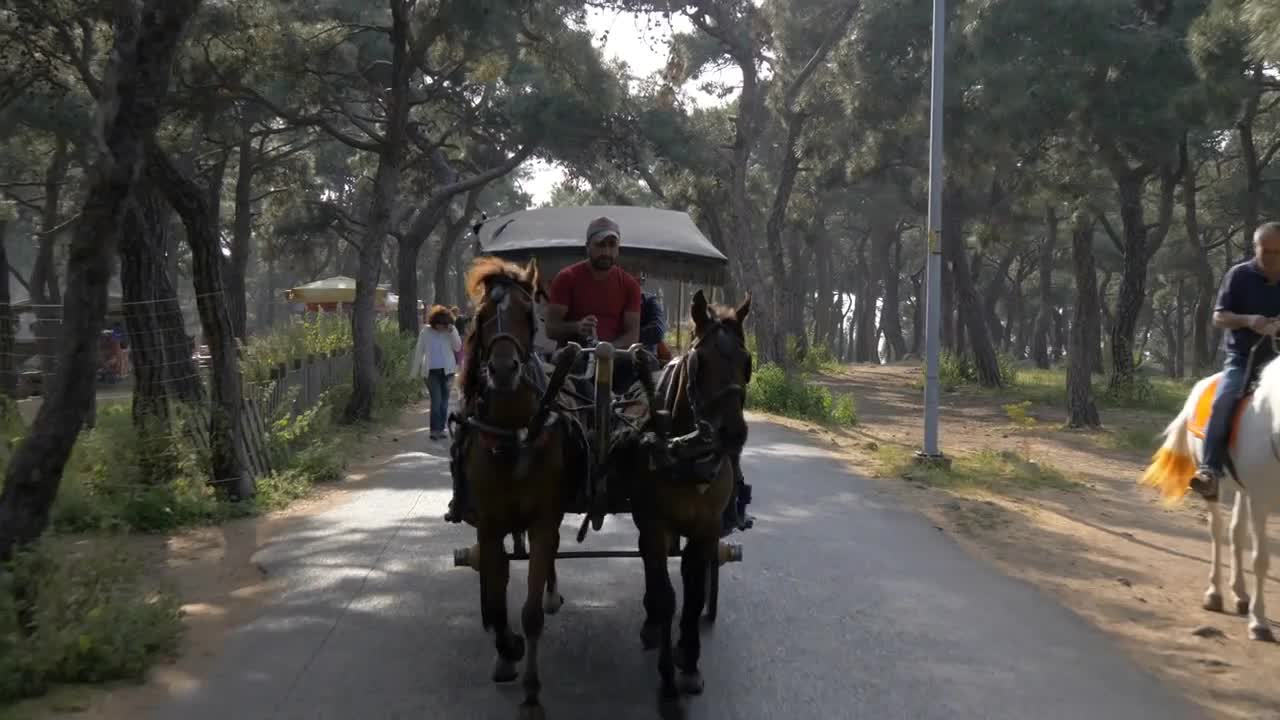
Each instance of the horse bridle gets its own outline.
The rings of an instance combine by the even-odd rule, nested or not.
[[[721,333],[729,332],[721,325],[716,324],[711,332],[694,340],[685,361],[687,374],[686,391],[689,406],[696,426],[703,422],[703,416],[708,408],[713,408],[731,396],[737,395],[741,403],[745,401],[745,387],[736,383],[724,386],[705,400],[700,397],[697,390],[698,352],[700,346],[710,338],[715,336],[718,341]],[[749,381],[751,370],[749,352],[747,375]],[[729,355],[721,348],[716,348],[723,355]]]
[[[489,300],[495,305],[495,311],[492,316],[482,323],[478,329],[482,340],[480,361],[482,368],[496,345],[504,341],[512,343],[516,348],[522,363],[528,363],[532,349],[532,335],[536,334],[536,320],[533,309],[535,305],[533,295],[526,289],[511,281],[496,282],[488,292]],[[532,331],[529,346],[504,328],[504,317],[511,301],[511,292],[513,288],[529,300],[529,326]],[[497,327],[497,333],[486,342],[483,339],[484,330],[494,323]]]

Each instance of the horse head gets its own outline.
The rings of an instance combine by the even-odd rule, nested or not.
[[[750,310],[750,294],[737,308],[709,304],[700,290],[692,298],[691,317],[693,324],[693,340],[686,361],[685,390],[695,422],[706,421],[726,448],[738,449],[745,445],[747,437],[747,424],[744,416],[746,387],[752,375],[752,357],[746,346],[744,322]]]
[[[542,293],[536,259],[524,267],[493,257],[482,257],[475,261],[466,278],[468,293],[477,308],[472,330],[468,337],[468,363],[461,380],[465,395],[470,396],[480,389],[477,384],[483,379],[485,390],[513,392],[519,388],[528,366],[539,361],[533,351],[537,324],[534,311]]]

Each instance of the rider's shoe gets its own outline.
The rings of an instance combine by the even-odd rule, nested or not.
[[[1201,468],[1191,480],[1191,489],[1197,492],[1207,501],[1212,502],[1217,500],[1220,482],[1220,477],[1221,473],[1209,468]]]

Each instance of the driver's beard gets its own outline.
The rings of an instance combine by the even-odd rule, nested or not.
[[[610,269],[613,265],[613,259],[609,257],[605,256],[601,257],[592,258],[590,262],[594,270],[605,271]]]

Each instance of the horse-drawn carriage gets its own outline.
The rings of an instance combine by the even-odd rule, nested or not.
[[[488,520],[488,531],[477,522],[477,544],[454,550],[454,565],[480,571],[484,624],[497,630],[499,658],[494,680],[515,679],[514,662],[524,655],[522,642],[505,628],[505,565],[512,560],[529,560],[529,594],[523,622],[532,646],[525,684],[534,676],[528,707],[536,706],[536,635],[541,633],[541,610],[530,607],[545,586],[545,612],[555,612],[562,601],[556,588],[554,561],[561,558],[635,557],[645,559],[647,617],[643,636],[646,648],[662,647],[661,668],[679,665],[686,692],[698,692],[696,620],[705,602],[709,622],[717,616],[720,565],[742,560],[742,547],[722,540],[719,514],[735,495],[737,459],[747,432],[740,412],[751,365],[742,328],[750,300],[737,308],[711,306],[699,289],[687,310],[693,325],[690,349],[663,367],[640,343],[624,350],[607,343],[568,343],[548,355],[537,352],[542,280],[583,256],[584,230],[592,219],[606,214],[620,225],[624,238],[621,265],[632,273],[678,285],[682,305],[684,283],[723,285],[729,260],[701,234],[686,213],[638,207],[573,207],[523,211],[486,221],[477,231],[481,253],[468,276],[468,291],[479,301],[461,380],[464,399],[505,392],[508,399],[489,402],[489,415],[468,407],[450,418],[454,433],[453,473],[466,472],[476,498],[488,493],[491,505],[503,505],[506,522]],[[605,515],[631,514],[640,530],[640,550],[558,552],[560,519],[567,513],[584,515],[576,540],[583,542],[589,526],[599,531]],[[659,558],[677,556],[701,569],[691,573],[682,567],[686,598],[678,660],[672,654],[669,629],[675,596]],[[636,382],[614,388],[615,369]],[[664,672],[663,694],[675,692],[671,672]],[[717,523],[711,538],[706,531],[709,516]],[[542,521],[515,520],[541,513]],[[680,484],[668,484],[667,477],[682,477]],[[687,612],[695,605],[692,628]]]

